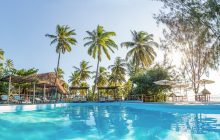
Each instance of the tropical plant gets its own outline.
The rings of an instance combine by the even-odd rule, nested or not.
[[[65,25],[62,26],[58,25],[57,24],[56,30],[56,34],[54,35],[50,34],[46,34],[45,36],[50,38],[51,39],[52,39],[51,43],[49,44],[52,45],[56,43],[56,53],[58,53],[57,71],[56,76],[58,77],[59,66],[60,64],[60,59],[61,53],[64,54],[66,52],[70,52],[71,50],[71,45],[76,45],[77,42],[76,39],[73,38],[74,35],[76,35],[75,30],[71,30],[69,26]]]
[[[203,30],[199,31],[207,38],[208,42],[205,43],[208,44],[209,51],[211,48],[212,56],[213,60],[211,62],[211,68],[218,69],[220,62],[220,40],[220,29],[219,31],[220,23],[220,5],[219,0],[158,0],[164,3],[164,7],[160,12],[159,14],[155,16],[155,20],[156,19],[158,23],[162,23],[166,25],[169,34],[178,39],[178,42],[181,42],[183,38],[181,33],[189,31],[189,30],[194,31],[198,28],[202,28],[206,29],[206,32],[203,32]],[[182,46],[175,44],[171,46],[176,46],[180,48],[182,48]],[[199,34],[195,32],[196,36]],[[186,46],[188,45],[183,45]]]
[[[81,84],[80,82],[80,87],[88,87],[89,86],[86,82],[82,82]],[[86,96],[87,92],[86,90],[80,90],[79,93],[80,91],[80,95]]]
[[[104,86],[108,85],[109,74],[106,68],[105,67],[101,67],[100,66],[98,75],[97,80],[97,86],[101,86],[99,87]]]
[[[123,84],[121,83],[127,81],[125,80],[126,70],[126,64],[125,60],[121,59],[120,57],[116,57],[114,64],[109,66],[108,68],[111,69],[111,74],[109,78],[109,82],[114,83],[115,86],[117,86],[117,84]]]
[[[128,60],[132,62],[135,66],[135,69],[141,68],[139,67],[145,68],[152,64],[156,55],[156,53],[154,49],[154,47],[157,47],[158,45],[153,39],[153,35],[143,31],[138,32],[136,31],[131,31],[133,38],[133,40],[131,41],[121,43],[121,46],[124,47],[131,48],[127,54],[126,56],[126,60]]]
[[[4,75],[9,75],[15,73],[16,70],[14,69],[14,65],[12,60],[11,59],[7,59],[5,62],[4,71]]]
[[[30,69],[24,69],[16,70],[15,74],[19,76],[27,76],[35,74],[38,72],[38,69],[32,68]]]
[[[1,48],[0,50],[0,60],[3,60],[4,58],[4,52]]]
[[[132,94],[137,94],[154,95],[164,95],[164,91],[165,92],[170,89],[170,86],[163,86],[157,85],[153,82],[166,79],[169,80],[173,79],[172,78],[170,74],[167,69],[164,68],[158,65],[157,65],[154,67],[149,69],[143,74],[141,74],[131,78],[131,81],[136,85],[133,91],[132,90]]]
[[[84,46],[89,46],[88,53],[90,55],[95,59],[97,58],[97,65],[95,79],[95,84],[93,90],[93,94],[95,93],[97,85],[97,81],[99,69],[99,62],[100,64],[102,57],[103,52],[110,61],[110,56],[109,49],[113,54],[114,52],[113,48],[114,49],[116,49],[118,48],[116,44],[111,38],[112,37],[116,35],[115,32],[106,32],[103,27],[103,26],[98,25],[96,30],[91,31],[87,31],[88,37],[83,38],[86,40],[88,40],[89,41],[85,43]]]
[[[90,68],[93,66],[89,66],[89,62],[87,62],[84,60],[80,63],[80,67],[79,68],[75,66],[74,65],[75,72],[78,73],[80,81],[80,82],[85,81],[89,79],[90,79],[92,71],[91,73]]]
[[[69,82],[71,82],[71,86],[76,87],[74,86],[79,86],[80,84],[80,82],[79,73],[75,71],[75,72],[72,73],[70,77]]]
[[[58,78],[61,79],[65,78],[64,77],[64,71],[60,68],[59,67],[57,72],[57,69],[54,69],[55,73],[59,74],[58,75]]]

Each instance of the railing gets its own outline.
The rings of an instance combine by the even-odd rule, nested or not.
[[[166,95],[161,96],[160,94],[160,96],[156,95],[148,95],[141,94],[137,95],[132,95],[126,96],[128,97],[124,100],[137,100],[145,102],[159,102],[157,101],[163,102],[161,101],[166,101]]]

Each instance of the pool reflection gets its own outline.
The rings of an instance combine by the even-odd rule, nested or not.
[[[191,139],[193,134],[197,134],[204,135],[210,132],[215,133],[219,136],[220,134],[220,115],[216,114],[205,114],[199,113],[191,114],[175,113],[166,113],[158,111],[150,111],[120,106],[91,106],[83,107],[79,106],[77,107],[70,107],[63,110],[63,115],[67,115],[72,123],[70,128],[79,133],[87,135],[96,133],[100,139],[123,138],[123,139],[127,138],[138,139],[148,138],[155,139],[164,138],[168,136],[170,132],[176,132],[176,136],[180,133],[185,133],[190,134]]]

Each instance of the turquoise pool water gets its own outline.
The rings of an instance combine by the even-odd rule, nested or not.
[[[201,106],[199,105],[183,106],[156,104],[125,103],[124,103],[87,103],[83,104],[70,104],[66,107],[47,110],[26,111],[22,111],[7,113],[0,113],[0,139],[3,140],[75,140],[118,140],[122,139],[127,140],[220,140],[220,105],[209,105]]]

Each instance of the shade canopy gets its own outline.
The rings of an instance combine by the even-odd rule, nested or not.
[[[118,86],[114,86],[110,87],[97,87],[98,90],[111,90],[118,89]]]
[[[88,90],[90,88],[88,87],[70,87],[69,90]]]
[[[196,82],[197,83],[206,85],[204,84],[210,84],[215,83],[215,81],[206,79],[202,79]]]
[[[202,96],[203,95],[211,94],[211,92],[206,89],[203,89],[201,92]]]
[[[50,73],[36,74],[35,74],[27,76],[17,76],[13,75],[7,76],[3,78],[0,79],[0,81],[4,82],[8,82],[21,84],[26,83],[36,83],[34,84],[38,87],[42,87],[51,88],[56,87],[59,92],[65,94],[69,93],[68,92],[67,88],[65,86],[65,81],[58,79],[55,72],[48,72]]]
[[[11,75],[1,78],[0,81],[5,82],[9,82],[10,77],[11,78],[11,82],[21,84],[25,83],[29,83],[38,82],[38,80],[35,74],[34,75],[26,76],[19,76]]]

